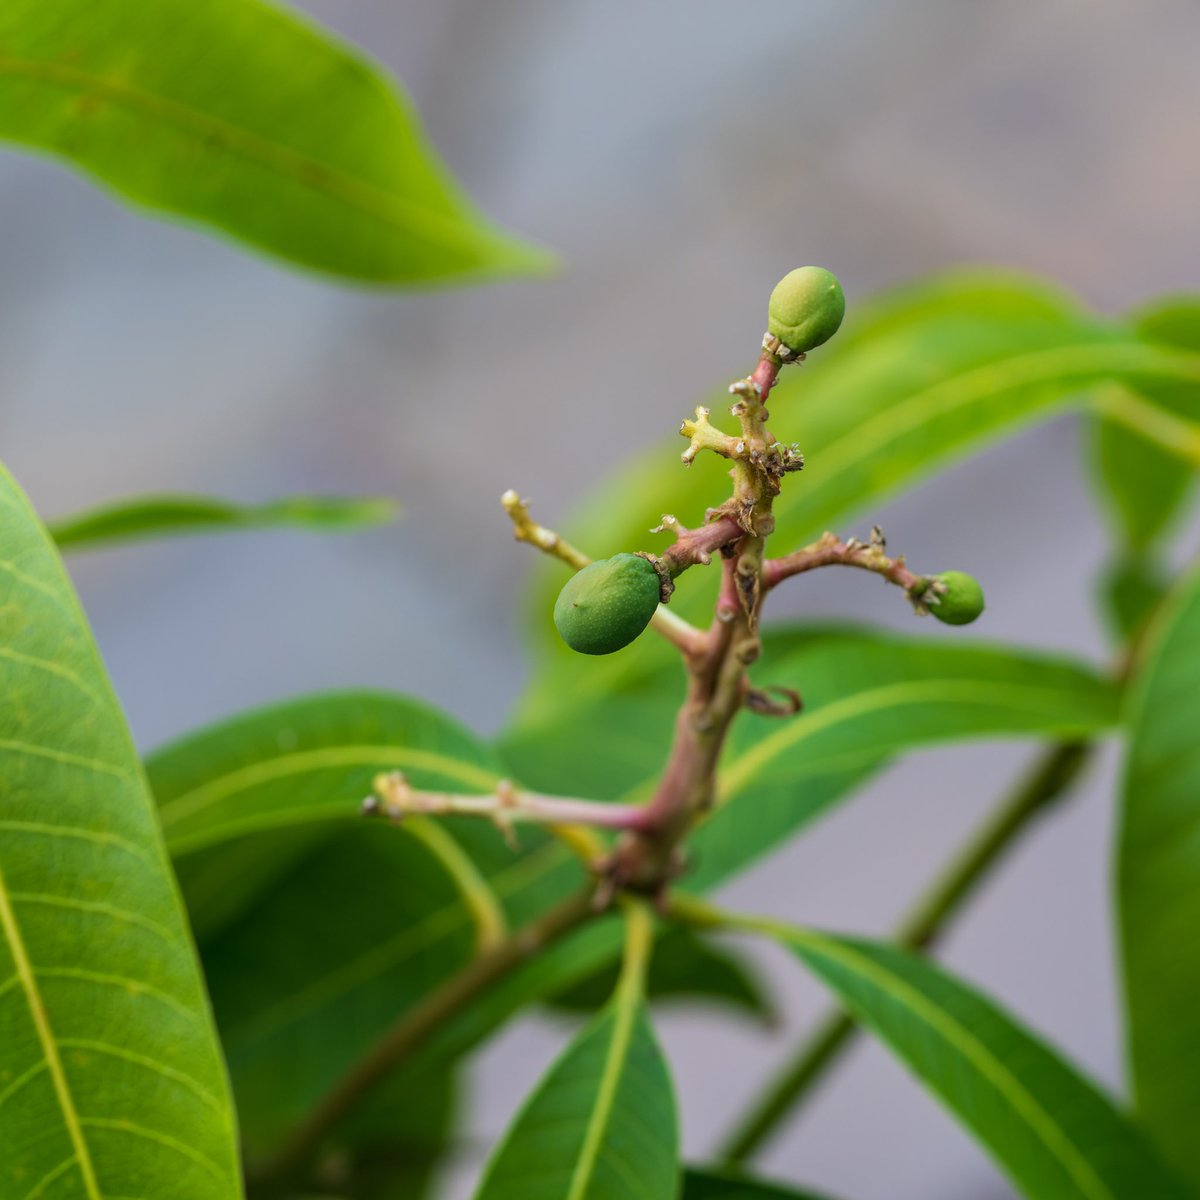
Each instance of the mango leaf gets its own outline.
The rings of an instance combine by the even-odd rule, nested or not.
[[[593,1022],[575,1037],[533,1092],[489,1161],[476,1197],[482,1200],[673,1200],[678,1191],[678,1133],[673,1090],[663,1058],[647,1019],[640,977],[626,968],[609,1004]]]
[[[481,792],[496,785],[499,764],[487,747],[452,721],[415,702],[369,691],[308,698],[257,710],[201,731],[149,756],[147,767],[166,836],[201,943],[242,1115],[243,1135],[251,1154],[267,1147],[408,1004],[470,956],[473,940],[471,911],[442,864],[408,831],[362,821],[358,808],[377,771],[399,768],[419,787]],[[513,856],[494,831],[480,823],[445,823],[483,869],[496,873],[513,865]]]
[[[1127,425],[1100,414],[1093,419],[1092,462],[1097,490],[1127,548],[1145,550],[1162,535],[1194,489],[1197,465],[1172,452],[1159,441],[1148,439]],[[1147,341],[1194,353],[1200,352],[1200,297],[1176,297],[1158,302],[1132,317],[1132,324]],[[1137,384],[1137,394],[1157,407],[1192,422],[1200,422],[1200,384],[1195,381],[1143,380]]]
[[[224,1200],[242,1193],[228,1086],[193,948],[130,737],[81,610],[51,543],[12,477],[0,467],[0,693],[0,1062],[0,1195],[18,1197],[180,1195]]]
[[[777,532],[770,552],[783,553],[876,508],[880,502],[991,443],[1060,413],[1102,382],[1200,384],[1200,356],[1149,341],[1130,329],[1103,323],[1038,281],[1002,272],[951,273],[860,306],[851,299],[846,329],[798,368],[787,368],[771,401],[771,429],[784,442],[798,442],[809,464],[802,474],[789,476],[775,506]],[[723,463],[705,454],[686,472],[676,462],[683,443],[679,439],[637,459],[605,484],[564,531],[585,552],[599,557],[621,550],[656,550],[663,542],[646,532],[663,512],[673,513],[687,526],[701,523],[705,510],[730,494]],[[543,564],[532,599],[536,643],[548,662],[567,657],[548,618],[563,580],[561,564]],[[717,572],[695,570],[683,577],[670,607],[687,617],[705,622],[711,613]],[[618,675],[646,654],[668,659],[649,637],[614,656],[605,669]],[[552,702],[553,680],[539,674],[531,685],[526,708]],[[706,400],[718,414],[729,397]]]
[[[739,957],[704,940],[686,928],[676,927],[666,931],[658,940],[646,978],[646,994],[649,1001],[711,1002],[766,1022],[774,1016],[772,1006],[763,985],[750,966]],[[551,998],[553,1007],[572,1012],[592,1013],[602,1006],[616,985],[617,969],[613,964],[581,980]]]
[[[479,277],[544,270],[548,256],[500,233],[478,214],[434,155],[406,98],[371,62],[287,10],[254,0],[59,0],[52,7],[37,0],[9,0],[0,12],[0,137],[63,158],[135,204],[219,229],[260,249],[308,268],[359,281],[413,284],[454,277]]]
[[[1200,1187],[1200,1150],[1194,1137],[1200,1117],[1200,962],[1200,748],[1200,573],[1193,572],[1159,617],[1133,683],[1128,714],[1131,734],[1121,802],[1121,824],[1117,842],[1117,884],[1128,1020],[1128,1044],[1137,1113],[1166,1156]]]
[[[387,498],[297,496],[255,505],[241,505],[213,497],[163,494],[132,497],[48,522],[47,529],[61,551],[181,534],[289,526],[319,530],[359,529],[386,523],[396,516],[398,504]]]
[[[696,863],[684,886],[706,888],[737,871],[848,794],[890,755],[944,742],[983,737],[1059,737],[1094,733],[1115,724],[1117,707],[1116,689],[1085,665],[1019,648],[983,646],[946,637],[918,638],[818,624],[768,632],[755,683],[796,688],[804,697],[805,711],[790,720],[773,720],[744,714],[735,724],[718,775],[718,810],[688,841]],[[555,714],[543,708],[539,722],[521,718],[501,743],[515,775],[534,788],[624,800],[646,798],[662,766],[676,707],[682,696],[682,679],[649,665],[610,698],[563,686]],[[754,807],[751,821],[742,813],[746,803]]]
[[[1151,556],[1134,551],[1120,552],[1105,571],[1100,584],[1100,594],[1108,625],[1118,643],[1124,645],[1136,636],[1164,599],[1169,587],[1169,581],[1164,568],[1154,562]]]
[[[766,1182],[740,1172],[726,1172],[689,1167],[685,1172],[681,1200],[823,1200],[815,1194],[807,1190],[801,1191],[786,1185]]]
[[[985,997],[920,957],[890,946],[771,923],[754,924],[787,944],[983,1143],[1019,1190],[1035,1200],[1184,1200],[1190,1193],[1171,1177],[1142,1139],[1141,1133],[1118,1112],[1113,1103],[1046,1045]]]
[[[197,924],[251,1154],[264,1151],[418,997],[464,962],[473,945],[470,912],[439,866],[406,831],[360,822],[356,811],[375,771],[398,766],[423,786],[485,792],[506,768],[464,730],[411,702],[366,694],[319,697],[238,718],[152,757],[149,765],[167,836]],[[727,878],[842,798],[877,767],[884,752],[903,748],[890,720],[912,708],[913,745],[990,733],[1017,737],[1110,724],[1114,705],[1109,688],[1089,671],[1033,655],[823,628],[782,635],[767,657],[809,696],[816,758],[807,770],[806,743],[758,745],[793,726],[746,717],[745,761],[726,790],[727,803],[692,839],[695,867],[687,886],[702,889]],[[662,765],[676,697],[670,683],[651,678],[640,700],[566,711],[563,725],[528,731],[513,776],[531,786],[609,798],[616,783],[633,798],[645,795]],[[427,1043],[419,1060],[426,1067],[467,1051],[521,1006],[587,978],[614,958],[619,938],[612,923],[596,923],[521,970]],[[528,831],[515,855],[488,826],[460,821],[445,824],[473,859],[514,927],[583,884],[583,871],[561,847]],[[848,685],[874,680],[883,690],[876,702],[841,708],[839,722],[820,717],[824,704],[840,704]],[[843,717],[867,738],[854,755],[855,736],[838,728]],[[898,684],[923,683],[927,691],[893,693]],[[936,703],[943,685],[960,701]],[[753,798],[754,820],[745,820],[742,801]],[[974,705],[959,694],[974,679]],[[645,724],[653,711],[662,726]]]
[[[316,1165],[309,1187],[311,1191],[337,1193],[358,1200],[417,1200],[429,1194],[438,1162],[450,1151],[457,1108],[457,1081],[454,1074],[443,1069],[422,1074],[407,1072],[391,1076],[338,1130],[326,1155]]]

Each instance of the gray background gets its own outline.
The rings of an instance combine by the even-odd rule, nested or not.
[[[499,727],[524,678],[516,609],[530,554],[510,542],[495,498],[515,485],[552,521],[653,430],[668,431],[715,384],[747,370],[767,291],[784,268],[815,261],[837,270],[851,299],[916,273],[979,260],[1030,268],[1059,279],[1106,312],[1200,280],[1199,9],[1184,0],[1129,3],[810,0],[790,3],[315,0],[304,7],[364,46],[406,81],[442,154],[489,213],[561,251],[568,269],[556,280],[402,296],[352,291],[310,280],[183,228],[142,220],[50,162],[0,157],[0,451],[48,516],[137,489],[195,489],[255,499],[298,490],[390,492],[404,499],[408,517],[393,529],[342,539],[281,533],[179,542],[78,557],[71,564],[140,744],[148,746],[200,722],[267,699],[332,685],[375,684],[425,695],[486,733]],[[1068,419],[992,452],[879,510],[891,540],[920,562],[971,564],[986,546],[990,610],[979,633],[1103,655],[1104,639],[1087,594],[1104,555],[1104,530],[1079,472],[1080,432]],[[1116,1089],[1122,1085],[1107,883],[1113,754],[1084,790],[1008,863],[959,925],[943,956]],[[737,905],[839,927],[880,932],[985,810],[1029,748],[996,745],[926,754],[907,763],[723,895]],[[815,1107],[786,1130],[762,1160],[768,1169],[855,1200],[996,1200],[1011,1193],[978,1149],[875,1045],[861,1044]],[[677,1012],[661,1021],[682,1097],[686,1149],[702,1157],[781,1052],[778,1032]],[[471,1145],[487,1146],[558,1045],[562,1031],[531,1018],[517,1023],[482,1055],[471,1112]],[[859,580],[829,573],[803,589],[802,610],[904,624],[904,614]],[[756,950],[783,1010],[787,1042],[817,1018],[824,999],[782,955]],[[691,331],[685,354],[668,361],[658,337],[676,319]],[[446,380],[446,348],[465,330],[478,351]],[[479,1160],[471,1153],[446,1181],[449,1195],[466,1194]]]

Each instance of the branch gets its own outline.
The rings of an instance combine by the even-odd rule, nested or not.
[[[1064,742],[1048,750],[978,830],[942,876],[896,928],[892,940],[909,949],[923,952],[932,947],[985,877],[1024,834],[1035,819],[1071,788],[1094,748],[1082,742]],[[846,1049],[858,1028],[853,1016],[838,1010],[825,1019],[772,1080],[761,1097],[737,1125],[718,1158],[725,1163],[743,1163],[758,1151]]]
[[[469,795],[421,791],[413,788],[401,772],[379,774],[373,781],[374,794],[363,800],[363,812],[368,815],[380,815],[397,822],[412,816],[467,815],[484,817],[492,821],[511,843],[514,825],[520,822],[554,826],[584,826],[620,830],[640,829],[643,824],[643,806],[552,796],[520,790],[506,780],[501,780],[493,794]]]
[[[250,1173],[256,1195],[271,1197],[291,1194],[289,1186],[307,1165],[323,1141],[345,1116],[391,1073],[438,1030],[488,988],[597,914],[590,888],[563,901],[486,952],[478,955],[401,1017],[340,1080],[290,1136],[276,1155]]]
[[[515,490],[510,489],[501,496],[501,503],[513,523],[515,539],[527,542],[545,553],[562,561],[576,570],[582,569],[592,561],[588,556],[561,537],[558,533],[538,524],[531,518],[526,500],[522,499]]]
[[[870,542],[864,543],[853,537],[843,542],[832,533],[826,532],[817,542],[781,558],[768,560],[764,565],[763,580],[765,590],[769,591],[787,578],[822,567],[834,565],[854,567],[876,573],[887,581],[904,589],[919,609],[930,586],[930,580],[909,571],[903,555],[891,558],[886,555],[886,543],[878,527],[873,527]]]

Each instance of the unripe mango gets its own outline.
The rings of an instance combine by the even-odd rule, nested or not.
[[[554,607],[554,623],[566,644],[580,653],[599,655],[611,653],[629,644],[645,629],[660,602],[661,584],[659,573],[645,557],[623,552],[611,558],[595,561],[577,572],[562,589]]]
[[[770,297],[768,331],[795,354],[804,353],[826,342],[838,329],[844,316],[845,300],[840,283],[832,273],[820,267],[806,266],[790,271],[775,287]]]
[[[966,625],[976,620],[983,611],[985,606],[983,591],[978,581],[968,573],[949,571],[933,577],[932,581],[936,586],[937,601],[930,605],[930,611],[938,620],[951,625]]]

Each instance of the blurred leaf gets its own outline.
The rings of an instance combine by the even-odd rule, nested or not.
[[[259,0],[59,0],[7,0],[0,12],[0,137],[60,156],[138,205],[216,227],[271,254],[312,269],[361,281],[402,284],[545,270],[548,256],[497,231],[479,215],[437,159],[404,95],[374,65],[306,20]]]
[[[1126,644],[1131,640],[1162,601],[1169,587],[1164,570],[1149,559],[1130,553],[1118,558],[1106,571],[1101,584],[1101,591],[1109,625],[1119,644]]]
[[[801,1191],[786,1185],[765,1182],[740,1172],[730,1172],[693,1168],[685,1170],[681,1200],[823,1200],[815,1194],[807,1190]]]
[[[774,924],[768,931],[790,947],[989,1150],[1017,1187],[1034,1200],[1184,1200],[1189,1193],[1168,1175],[1135,1129],[1091,1083],[1072,1069],[1054,1051],[983,996],[920,957],[886,945]]]
[[[399,506],[389,498],[322,497],[312,496],[290,497],[258,505],[241,505],[215,498],[186,495],[154,495],[129,498],[49,522],[47,529],[62,551],[184,533],[286,526],[334,530],[363,528],[386,523],[395,517]]]
[[[0,466],[0,523],[4,553],[0,566],[0,916],[0,1194],[11,1197],[170,1195],[227,1200],[242,1193],[228,1086],[197,963],[130,737],[81,610],[48,537],[11,476]]]
[[[464,729],[420,703],[381,693],[362,691],[318,695],[244,713],[171,743],[146,757],[146,769],[197,936],[203,942],[336,827],[360,823],[360,800],[370,792],[373,776],[383,770],[402,770],[418,787],[485,792],[498,780],[498,763],[489,750]]]
[[[596,1020],[575,1037],[526,1102],[488,1164],[476,1196],[478,1200],[671,1200],[678,1192],[678,1132],[673,1091],[667,1068],[648,1022],[639,981],[625,974],[610,1002]]]
[[[239,718],[152,757],[150,768],[168,839],[197,922],[250,1151],[260,1153],[416,999],[467,959],[473,942],[470,913],[440,866],[403,829],[356,821],[357,806],[376,770],[399,766],[422,786],[486,791],[504,771],[488,750],[452,723],[409,701],[354,694],[318,697]],[[866,679],[885,687],[926,679],[931,696],[906,694],[915,743],[990,733],[1014,736],[1100,725],[1112,719],[1107,687],[1086,671],[1036,656],[825,629],[781,635],[770,656],[805,687],[815,721],[812,764],[790,745],[754,749],[789,726],[747,718],[746,758],[725,805],[693,839],[696,867],[687,886],[707,888],[740,869],[853,789],[899,741],[883,701],[843,712],[869,741],[850,752],[854,739],[819,713]],[[675,695],[648,682],[644,695],[591,709],[564,706],[564,727],[530,731],[514,775],[530,786],[608,796],[615,784],[643,795],[662,766]],[[446,1061],[469,1049],[524,1004],[580,982],[611,961],[620,941],[612,921],[589,927],[520,970],[428,1042],[414,1067]],[[532,831],[522,833],[522,852],[511,852],[491,827],[470,820],[444,823],[477,864],[515,927],[583,883],[583,871],[564,849]],[[975,679],[989,692],[981,703],[933,706],[935,692]],[[739,801],[752,795],[755,820],[745,821]],[[645,722],[653,710],[665,724],[661,731]]]
[[[449,1149],[457,1108],[457,1079],[444,1069],[421,1074],[402,1072],[392,1076],[357,1108],[351,1119],[340,1127],[314,1175],[313,1190],[327,1189],[349,1200],[418,1200],[429,1193],[435,1167]]]
[[[401,768],[417,786],[480,792],[495,785],[498,765],[490,750],[457,724],[416,702],[369,691],[311,697],[247,713],[189,736],[149,756],[147,769],[202,950],[241,1112],[243,1137],[250,1152],[259,1153],[361,1053],[398,1012],[466,959],[473,946],[472,916],[438,858],[403,828],[362,821],[358,808],[376,772]],[[495,873],[512,865],[512,856],[493,830],[481,824],[446,822],[455,837]]]
[[[696,863],[684,886],[706,887],[742,868],[846,795],[890,755],[944,742],[983,737],[1054,737],[1096,732],[1116,723],[1117,690],[1090,668],[1065,659],[1016,648],[963,643],[950,637],[916,638],[843,627],[820,625],[767,631],[763,656],[753,672],[756,684],[797,687],[805,699],[804,713],[784,721],[743,714],[735,724],[718,775],[718,809],[687,843]],[[613,799],[645,799],[663,765],[682,682],[653,668],[625,680],[612,697],[563,687],[555,715],[547,707],[540,721],[519,720],[500,745],[515,774],[533,788]],[[754,820],[744,818],[743,802],[753,805]]]
[[[1146,439],[1127,425],[1099,415],[1093,421],[1093,462],[1098,490],[1127,546],[1143,550],[1161,535],[1195,488],[1196,464],[1177,457],[1158,442]],[[1200,352],[1200,296],[1163,299],[1133,317],[1133,325],[1146,340],[1190,352]],[[1193,422],[1200,422],[1200,381],[1142,381],[1137,388],[1138,394],[1158,407]]]
[[[1150,1134],[1173,1163],[1200,1186],[1200,1148],[1195,1137],[1200,1115],[1200,777],[1200,574],[1194,571],[1158,618],[1132,687],[1129,711],[1131,734],[1122,798],[1122,820],[1117,842],[1117,882],[1128,1016],[1128,1042],[1137,1112]]]
[[[714,1002],[762,1020],[770,1020],[773,1015],[772,1005],[760,981],[750,967],[738,956],[715,946],[683,927],[668,930],[659,938],[647,974],[646,991],[649,1001],[673,1000]],[[604,969],[591,975],[551,998],[553,1006],[570,1011],[590,1013],[601,1007],[616,987],[618,971],[615,965],[606,965]]]
[[[775,504],[777,527],[774,554],[800,546],[983,447],[1083,402],[1086,393],[1104,381],[1200,383],[1200,357],[1148,341],[1127,328],[1103,323],[1042,283],[1016,274],[997,272],[950,273],[862,305],[852,300],[845,330],[801,366],[785,370],[771,400],[772,429],[782,442],[797,441],[807,457],[807,470],[789,478]],[[726,464],[704,454],[689,471],[678,467],[679,439],[641,456],[606,482],[564,532],[589,555],[659,548],[663,538],[646,533],[663,512],[674,513],[686,526],[701,523],[705,510],[728,496]],[[556,639],[549,616],[563,579],[561,564],[543,564],[533,598],[537,644],[549,661],[570,654]],[[716,586],[716,570],[688,573],[670,606],[685,616],[706,622]],[[649,637],[613,657],[604,670],[620,674],[646,653],[667,661]],[[549,702],[545,674],[535,677],[526,707]],[[724,413],[729,399],[708,399],[715,413]],[[687,412],[662,412],[664,428]]]

